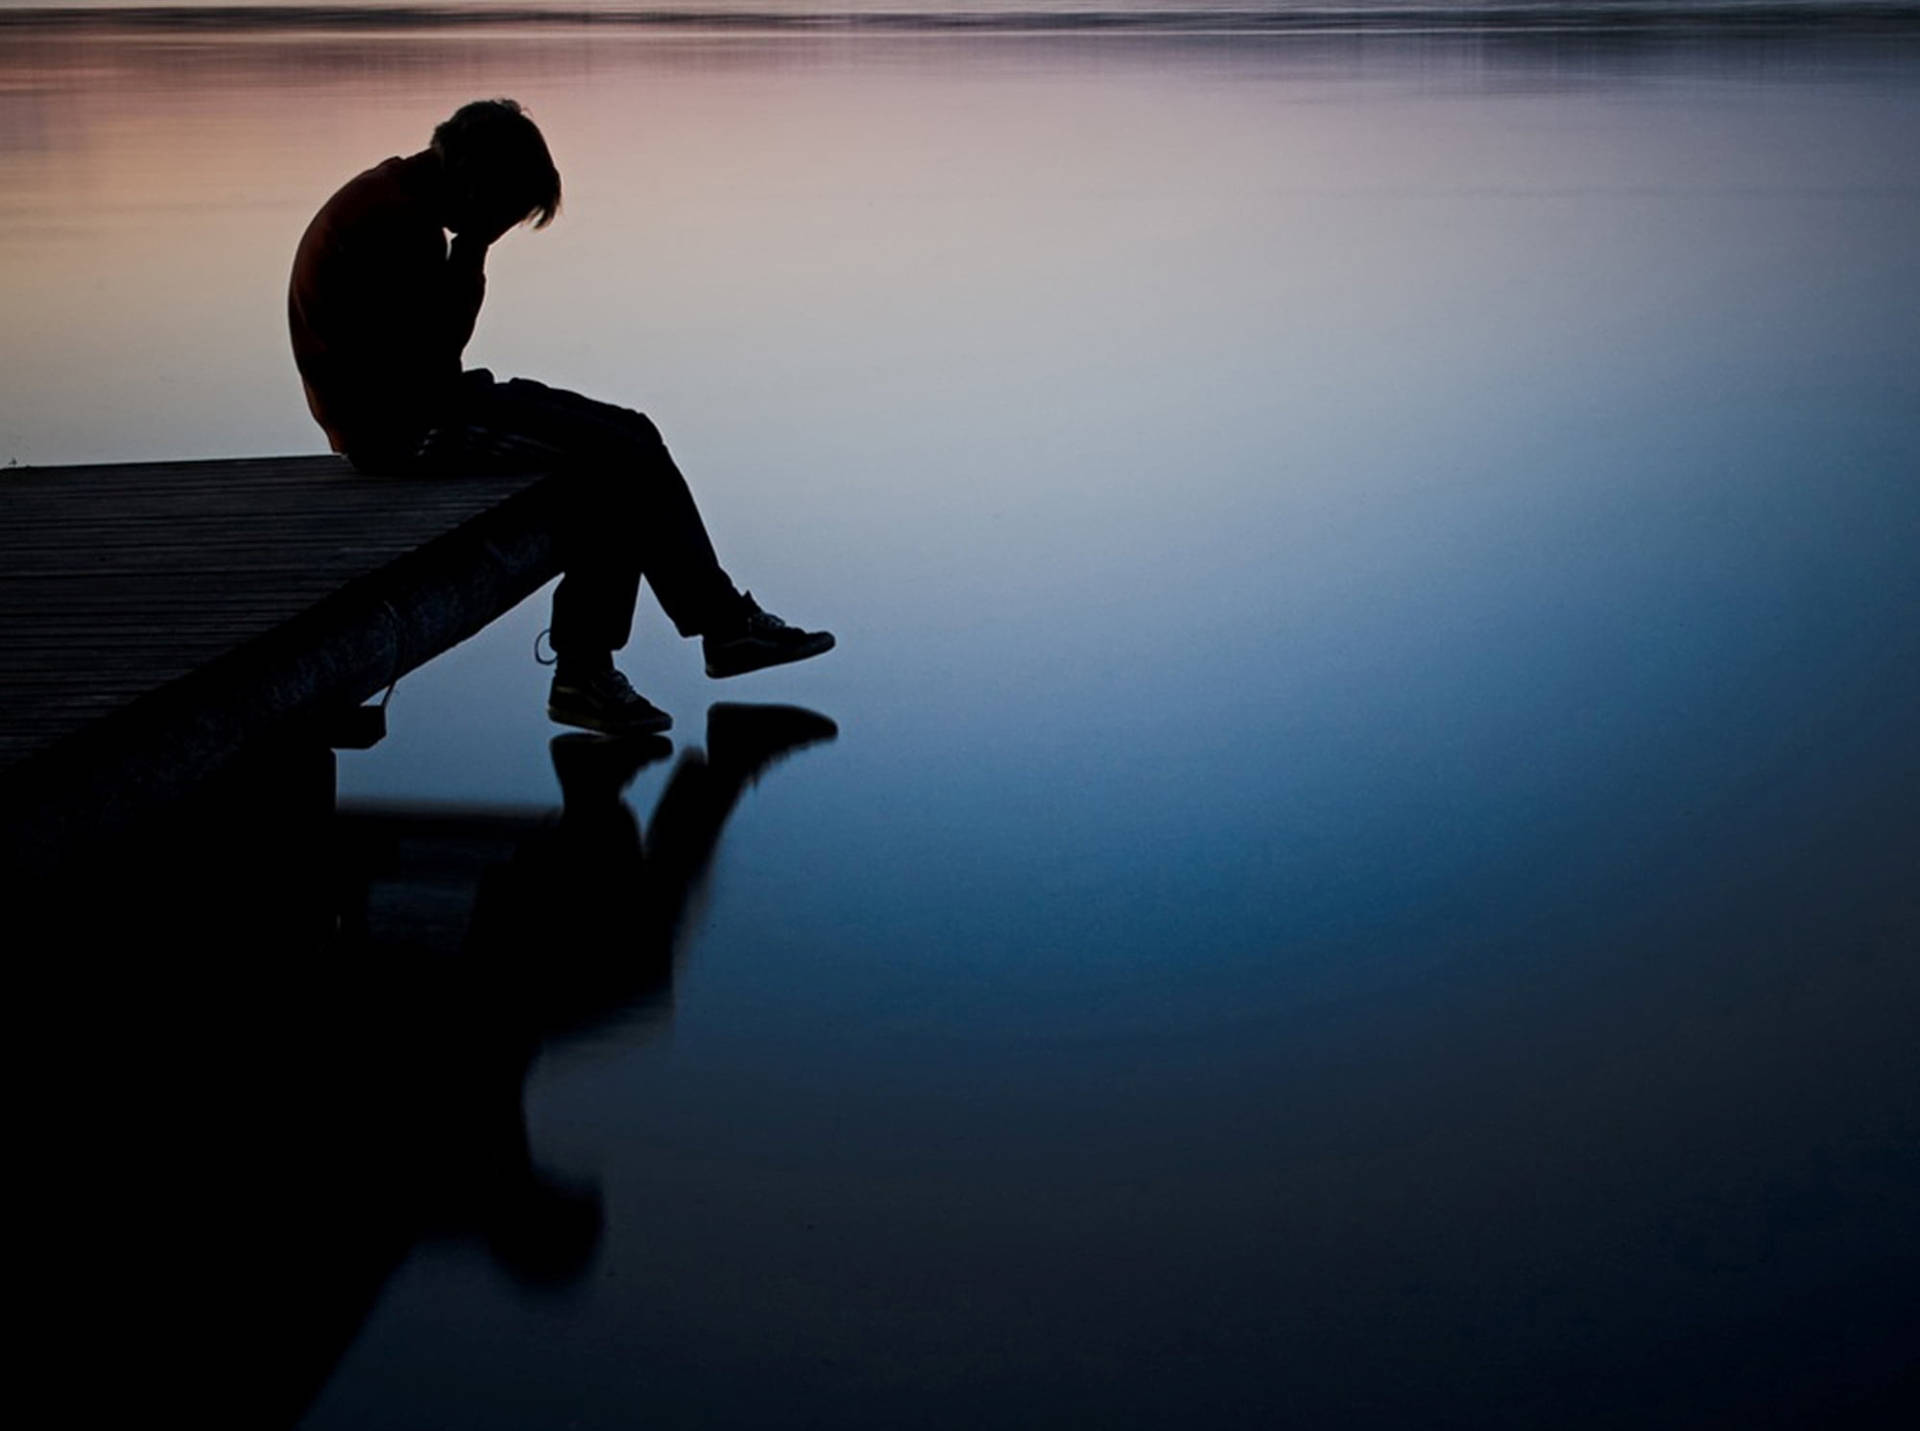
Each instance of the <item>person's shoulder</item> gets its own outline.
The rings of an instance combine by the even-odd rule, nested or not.
[[[341,220],[407,209],[417,201],[413,189],[407,181],[406,161],[395,156],[363,171],[342,185],[327,201],[320,211],[320,217]]]
[[[355,252],[371,245],[378,251],[413,248],[432,249],[442,241],[440,224],[408,160],[395,157],[367,169],[343,184],[315,214],[302,238],[301,249],[314,260],[323,255]]]

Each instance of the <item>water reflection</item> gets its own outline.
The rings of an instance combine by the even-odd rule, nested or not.
[[[562,1293],[588,1274],[603,1235],[602,1191],[591,1177],[550,1169],[529,1141],[523,1087],[541,1051],[581,1037],[643,1036],[667,1015],[686,925],[735,804],[777,761],[838,734],[828,718],[791,706],[721,704],[709,709],[706,746],[681,755],[644,831],[621,794],[639,771],[672,756],[668,739],[557,736],[549,752],[564,801],[557,815],[378,805],[326,818],[325,764],[309,753],[246,769],[132,848],[74,875],[78,883],[119,882],[145,928],[170,940],[190,931],[193,972],[147,987],[140,1018],[165,1033],[158,1045],[122,1027],[105,1073],[144,1068],[144,1090],[102,1091],[95,1118],[158,1153],[171,1175],[72,1244],[88,1260],[102,1247],[166,1289],[193,1287],[189,1318],[161,1314],[111,1347],[163,1384],[190,1387],[208,1425],[290,1425],[318,1392],[395,1271],[421,1243],[476,1243],[523,1290]],[[227,1369],[203,1380],[192,1347],[219,1344]],[[102,913],[86,921],[90,947],[107,948],[117,917]]]

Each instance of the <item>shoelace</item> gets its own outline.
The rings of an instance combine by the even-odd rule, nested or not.
[[[608,668],[565,683],[587,692],[598,699],[622,702],[629,702],[641,699],[624,673],[616,668]],[[554,664],[550,661],[542,664]]]
[[[592,699],[610,706],[632,705],[644,703],[644,699],[635,691],[627,677],[616,668],[596,672],[568,683]]]
[[[749,635],[757,632],[776,633],[780,631],[793,629],[782,619],[761,609],[753,599],[751,593],[747,592],[743,594],[748,607],[744,629]]]

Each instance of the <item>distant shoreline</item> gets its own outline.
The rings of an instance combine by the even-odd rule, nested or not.
[[[1464,3],[1252,4],[1170,9],[1057,10],[1017,8],[940,11],[835,9],[831,0],[816,10],[724,9],[703,3],[612,8],[555,6],[481,7],[462,5],[147,5],[0,9],[0,28],[191,30],[439,29],[525,26],[835,33],[861,32],[1182,33],[1286,34],[1366,30],[1418,31],[1505,30],[1608,32],[1651,30],[1920,28],[1920,0],[1840,0],[1710,0],[1695,5],[1668,0],[1468,0]]]

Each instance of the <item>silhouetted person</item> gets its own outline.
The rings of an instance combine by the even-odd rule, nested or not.
[[[521,378],[498,383],[487,369],[461,370],[461,356],[483,300],[485,252],[508,230],[527,221],[543,228],[559,210],[561,183],[544,138],[514,101],[500,99],[467,104],[434,130],[430,149],[386,161],[351,180],[315,215],[297,249],[288,301],[293,348],[311,409],[335,449],[367,473],[444,476],[554,471],[566,478],[560,540],[565,575],[554,596],[551,638],[557,663],[548,712],[558,722],[610,733],[664,732],[672,719],[634,691],[611,658],[625,645],[642,576],[682,636],[702,636],[707,675],[718,679],[821,654],[835,644],[830,633],[799,631],[761,609],[722,569],[687,484],[645,415]]]

